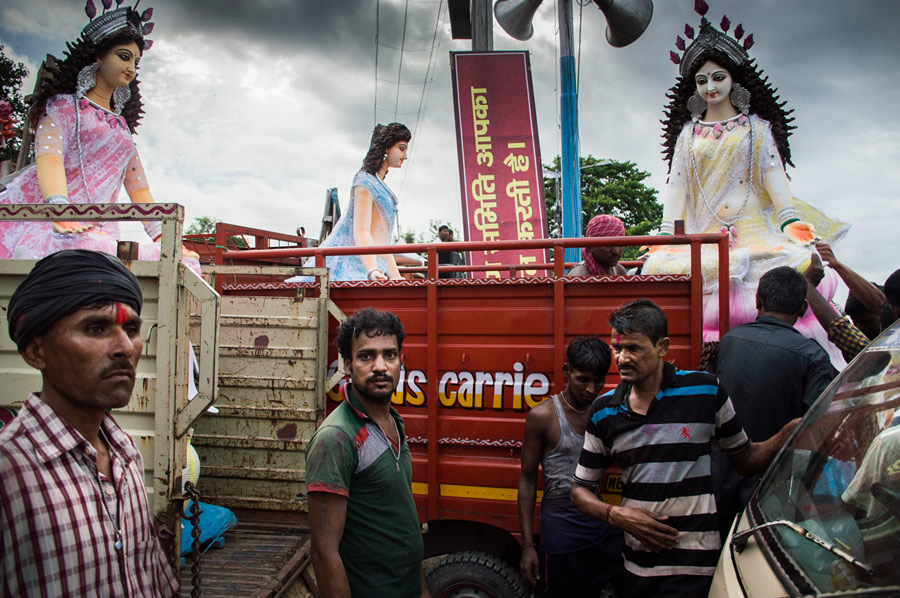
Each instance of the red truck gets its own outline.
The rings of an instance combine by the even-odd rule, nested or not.
[[[327,411],[340,400],[334,384],[342,377],[332,332],[343,315],[368,306],[397,313],[406,327],[405,366],[393,402],[406,421],[408,438],[413,457],[413,488],[425,541],[426,558],[442,556],[427,577],[434,596],[443,597],[474,594],[501,598],[526,595],[527,589],[518,572],[519,549],[516,500],[524,422],[528,410],[561,388],[565,346],[574,337],[587,334],[609,336],[608,315],[613,308],[640,296],[656,301],[668,313],[672,360],[683,368],[696,368],[701,350],[701,279],[692,275],[565,278],[562,257],[565,246],[690,243],[698,273],[701,243],[718,244],[720,260],[727,264],[727,241],[721,235],[592,239],[558,239],[513,243],[554,250],[554,262],[529,266],[545,276],[518,278],[516,266],[509,266],[500,278],[438,279],[437,250],[480,251],[489,248],[487,243],[426,244],[367,248],[305,248],[307,240],[219,223],[215,241],[196,240],[192,247],[206,257],[211,283],[226,302],[255,301],[269,314],[277,303],[285,321],[291,319],[290,307],[327,293],[327,316],[315,324],[328,330],[328,399],[291,415],[290,373],[293,340],[277,324],[262,334],[243,339],[259,356],[270,355],[272,368],[286,368],[282,377],[258,397],[257,404],[237,406],[248,394],[227,390],[231,374],[225,357],[219,357],[219,415],[205,415],[198,423],[192,440],[205,464],[201,486],[208,501],[238,509],[250,506],[277,511],[277,519],[305,526],[305,489],[302,478],[305,442]],[[426,253],[425,278],[406,280],[287,284],[282,281],[313,254],[321,268],[326,254],[402,252]],[[260,417],[257,436],[229,441],[254,444],[274,465],[248,461],[249,469],[215,464],[215,456],[224,442],[217,420],[240,413],[244,417]],[[603,482],[604,499],[617,503],[621,492],[619,476],[612,471]],[[224,238],[242,237],[247,247],[225,248]],[[619,381],[614,367],[606,381],[609,389]],[[284,449],[277,457],[266,450],[279,445]],[[274,473],[262,484],[265,466]],[[727,330],[727,307],[720,325]],[[226,322],[228,308],[223,306],[221,318]],[[271,249],[277,243],[294,247]]]

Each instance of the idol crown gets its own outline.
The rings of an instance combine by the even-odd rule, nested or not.
[[[741,65],[749,59],[748,51],[754,43],[752,33],[744,38],[744,29],[740,23],[734,30],[734,38],[727,34],[731,24],[727,16],[723,16],[720,23],[721,31],[717,30],[705,17],[709,7],[705,0],[695,0],[695,9],[701,16],[700,31],[695,40],[694,30],[689,24],[685,25],[684,34],[686,39],[693,40],[686,48],[686,41],[680,35],[676,37],[676,48],[684,52],[681,56],[674,51],[670,51],[670,60],[679,66],[679,74],[683,77],[688,76],[691,65],[701,53],[708,49],[714,49],[724,54],[736,64]]]
[[[110,37],[126,30],[130,30],[142,38],[151,33],[154,27],[154,23],[150,22],[153,12],[153,8],[148,8],[141,15],[136,11],[137,3],[132,7],[123,7],[108,11],[112,6],[114,0],[102,0],[103,11],[98,17],[94,0],[87,0],[85,11],[91,22],[83,28],[82,35],[93,44],[97,44]],[[144,50],[146,51],[152,45],[152,41],[145,39]],[[123,0],[115,0],[117,6],[122,4]]]

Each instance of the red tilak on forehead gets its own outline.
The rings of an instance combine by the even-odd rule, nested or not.
[[[617,334],[616,337],[616,344],[620,344],[621,340],[621,334]]]
[[[116,302],[116,324],[122,325],[129,320],[130,316],[124,304],[120,302]]]

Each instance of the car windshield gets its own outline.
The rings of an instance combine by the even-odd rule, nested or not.
[[[811,416],[805,419],[800,430],[777,459],[750,505],[751,523],[755,525],[782,519],[793,522],[875,570],[875,576],[782,525],[758,533],[762,545],[779,563],[786,559],[793,565],[782,568],[795,587],[811,589],[816,593],[900,585],[900,416],[900,326],[895,326],[880,337],[843,372],[813,406]]]

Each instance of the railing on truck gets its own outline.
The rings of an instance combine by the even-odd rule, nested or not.
[[[424,531],[427,556],[477,550],[514,564],[518,558],[516,496],[521,441],[526,411],[552,392],[562,390],[560,371],[568,341],[582,334],[609,335],[608,314],[614,308],[636,297],[648,297],[660,304],[669,316],[670,359],[691,370],[700,358],[702,333],[702,285],[699,252],[703,244],[716,244],[720,261],[720,325],[723,333],[728,327],[728,247],[725,235],[674,236],[603,239],[557,239],[508,243],[441,243],[362,248],[358,247],[223,252],[221,260],[259,260],[260,264],[313,257],[320,268],[326,255],[373,254],[419,252],[427,254],[426,280],[332,282],[328,287],[329,311],[336,317],[328,322],[330,339],[342,315],[367,306],[397,312],[408,333],[403,347],[406,361],[393,402],[407,420],[407,434],[413,455],[413,491]],[[564,277],[563,251],[566,247],[689,244],[692,251],[692,271],[698,275]],[[473,269],[466,266],[437,266],[437,251],[482,251],[510,247],[553,248],[554,262],[537,266],[549,270],[550,276],[495,279],[438,279],[438,272]],[[321,283],[284,283],[287,274],[312,274],[307,268],[281,268],[284,273],[273,277],[261,269],[241,275],[223,265],[205,268],[225,297],[265,297],[300,303],[321,293]],[[329,345],[329,386],[343,373],[335,348]],[[621,491],[615,474],[604,481],[603,497],[616,503]],[[607,379],[608,389],[619,381],[615,368]],[[329,407],[336,405],[337,394],[329,390]],[[296,457],[302,470],[302,451]]]

